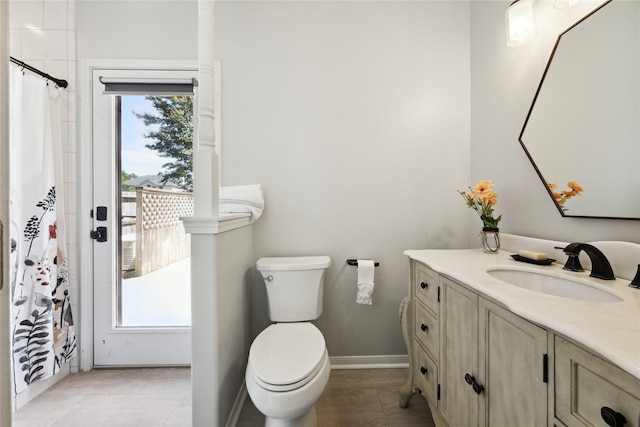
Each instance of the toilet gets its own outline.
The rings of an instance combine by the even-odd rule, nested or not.
[[[256,408],[265,416],[265,427],[316,427],[315,403],[320,397],[328,382],[330,371],[330,362],[323,335],[311,322],[322,314],[324,273],[330,264],[330,258],[326,256],[307,257],[274,257],[260,258],[257,262],[257,268],[265,281],[270,319],[274,322],[257,336],[250,347],[246,376],[247,391]]]

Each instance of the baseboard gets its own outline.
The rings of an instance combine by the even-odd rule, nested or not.
[[[331,369],[379,369],[402,368],[409,368],[409,362],[408,355],[374,355],[372,356],[330,356],[331,365]]]
[[[235,427],[239,420],[243,407],[248,395],[246,387],[246,383],[243,381],[240,389],[236,397],[234,404],[227,420],[226,427]]]

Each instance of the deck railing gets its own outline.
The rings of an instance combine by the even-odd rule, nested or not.
[[[193,216],[193,193],[171,191],[142,187],[138,187],[135,193],[135,218],[132,213],[133,192],[125,192],[122,196],[122,236],[129,236],[133,235],[135,223],[135,257],[133,261],[135,268],[134,276],[145,275],[158,269],[189,257],[190,253],[190,237],[184,230],[180,217]],[[125,242],[123,238],[123,249]],[[125,263],[123,258],[123,268]]]

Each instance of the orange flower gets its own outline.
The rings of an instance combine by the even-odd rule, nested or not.
[[[490,205],[488,206],[493,206],[497,203],[497,199],[498,195],[495,193],[491,191],[486,193],[481,196],[481,199],[484,203]]]
[[[564,196],[562,194],[555,192],[552,193],[555,199],[559,204],[563,204],[565,200]]]
[[[459,190],[458,191],[466,201],[468,207],[471,208],[479,214],[484,226],[492,228],[498,228],[498,224],[502,216],[494,217],[493,205],[496,205],[498,196],[493,190],[494,186],[490,180],[479,180],[472,190],[469,186],[469,189],[473,191],[470,193]]]
[[[576,182],[572,181],[567,183],[569,190],[563,190],[560,192],[552,191],[558,187],[556,183],[547,183],[547,185],[550,190],[552,195],[563,211],[569,210],[564,207],[564,203],[573,196],[579,195],[585,190]]]
[[[572,182],[568,182],[568,187],[575,191],[577,193],[583,192],[584,191],[582,187],[576,182],[570,181]]]
[[[474,194],[483,194],[492,192],[493,188],[493,183],[489,180],[481,180],[477,182],[473,189]]]

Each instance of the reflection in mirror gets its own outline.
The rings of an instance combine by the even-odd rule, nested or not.
[[[559,36],[524,125],[519,140],[554,202],[563,216],[640,219],[640,5],[640,1],[614,0],[606,3]]]

